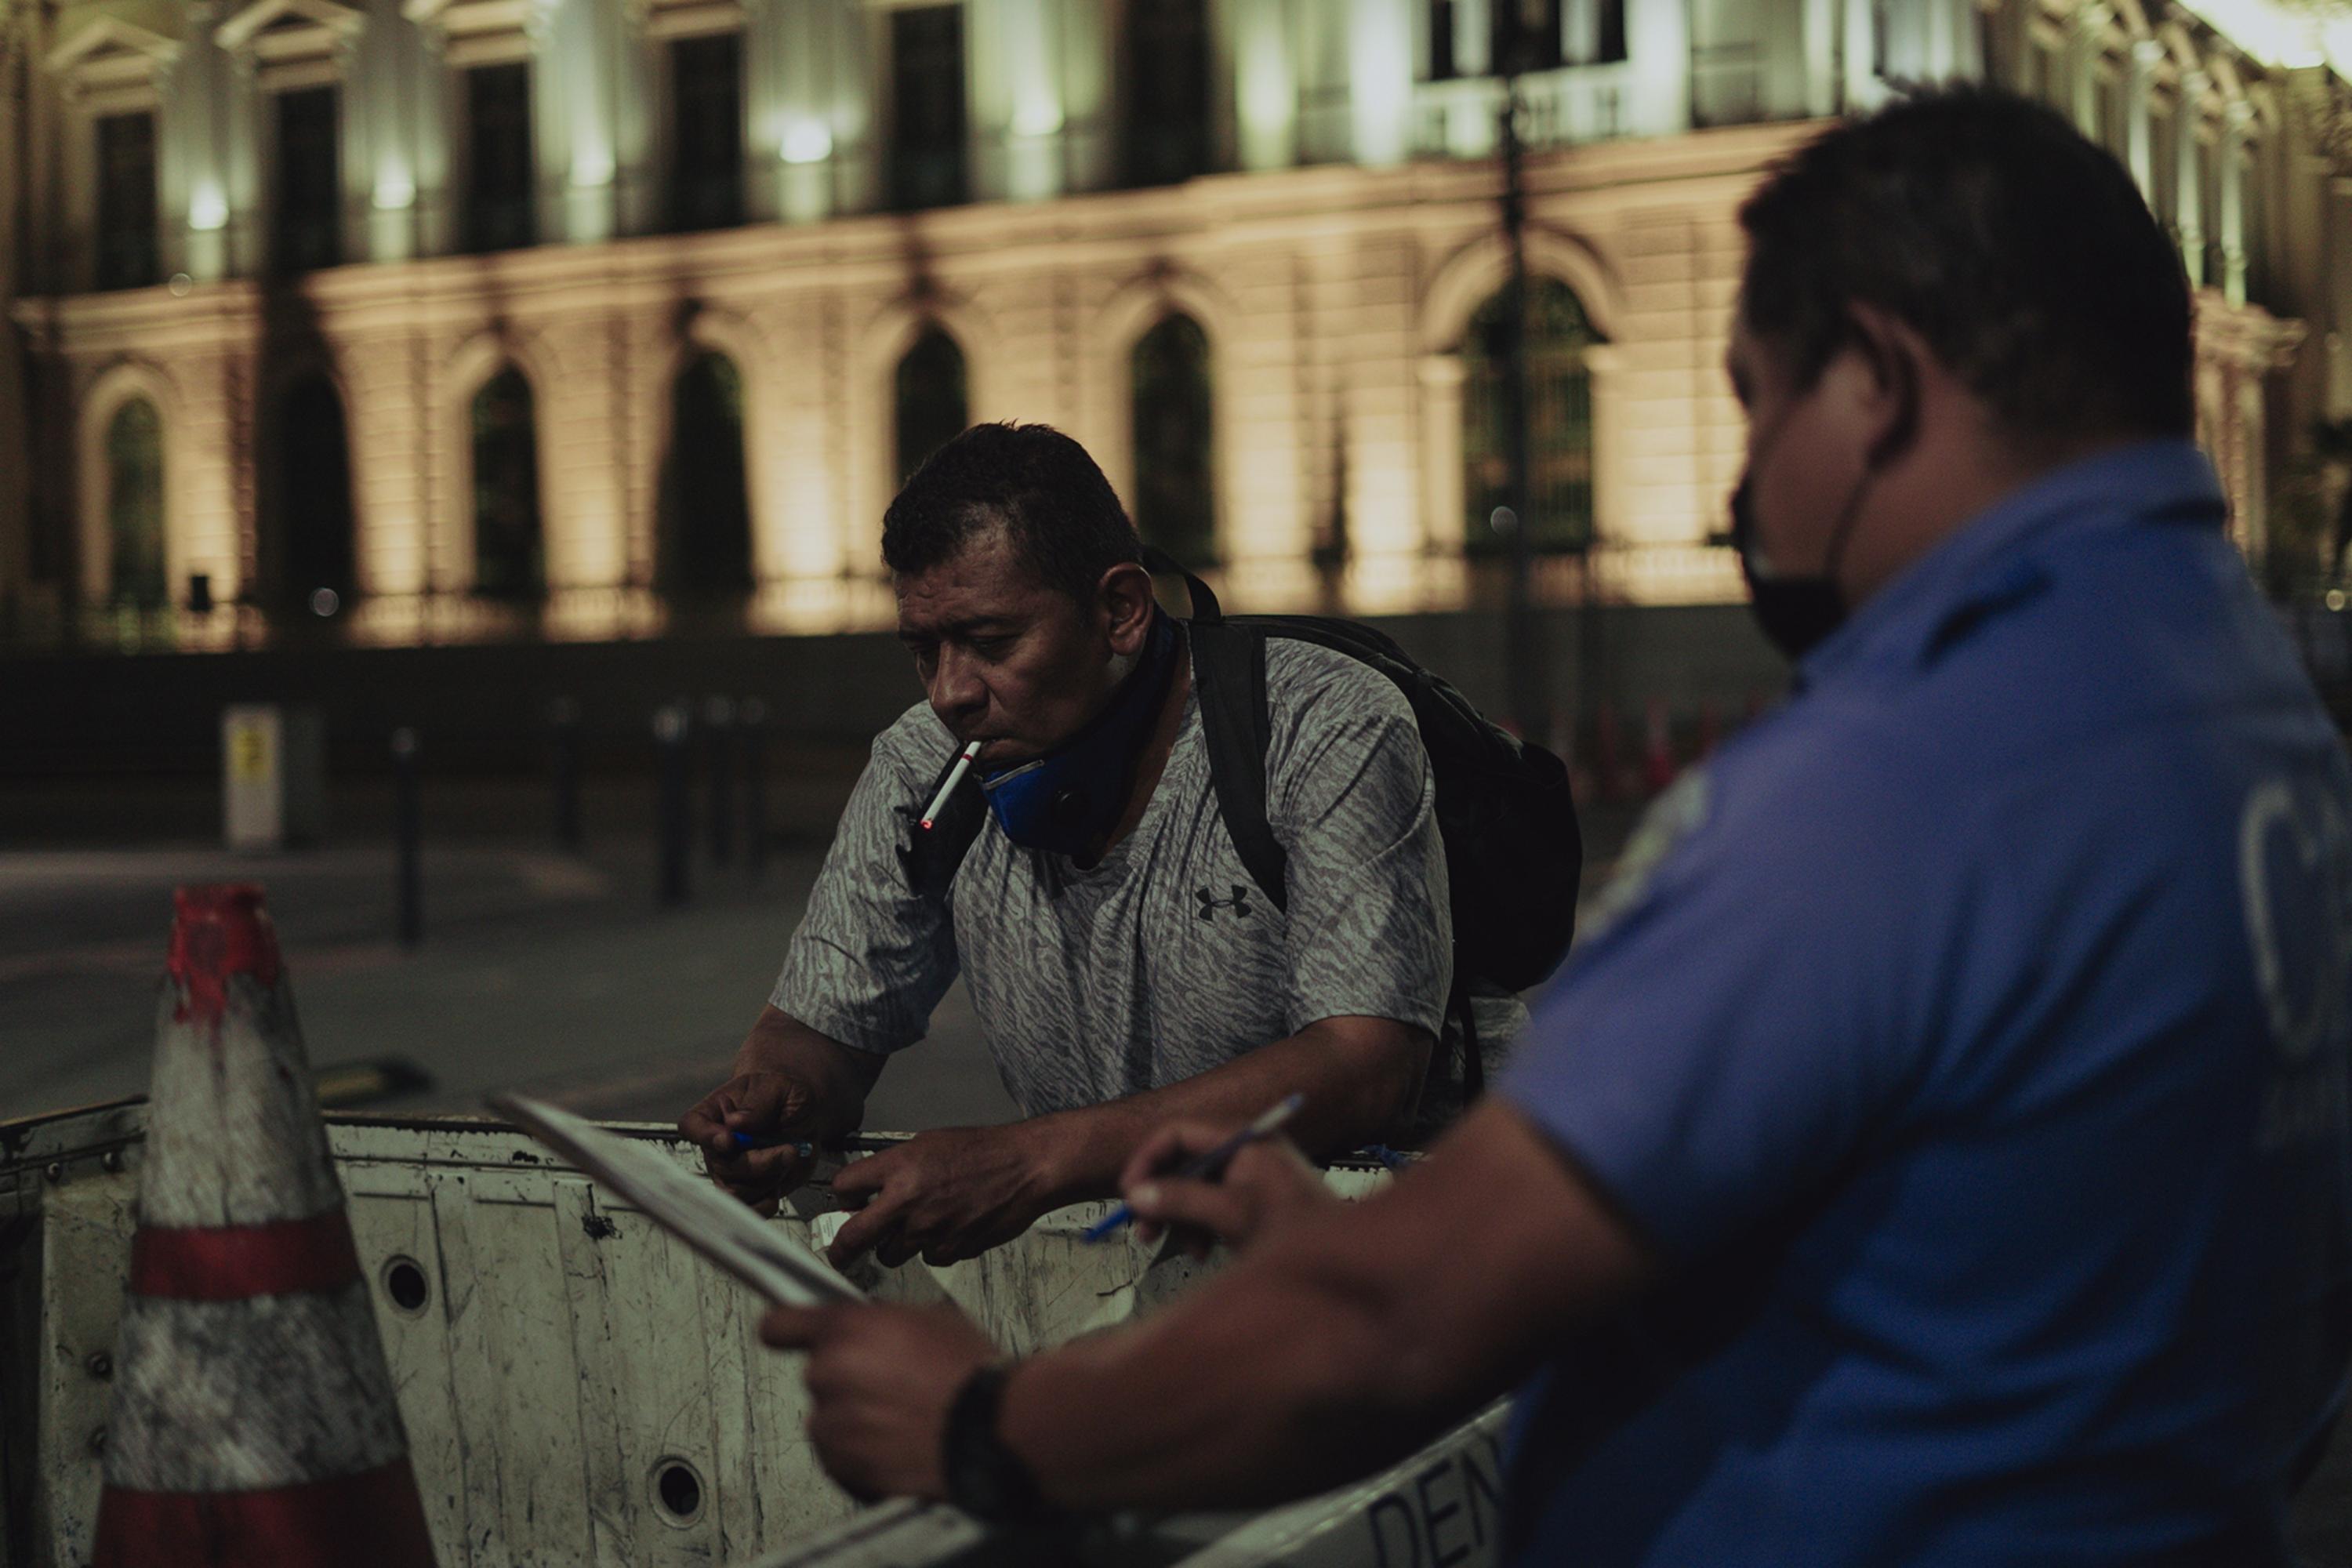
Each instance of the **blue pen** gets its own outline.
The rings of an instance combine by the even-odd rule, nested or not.
[[[750,1151],[790,1147],[804,1159],[814,1154],[814,1144],[808,1141],[790,1141],[734,1131],[730,1135],[739,1150]]]
[[[1303,1106],[1304,1094],[1293,1093],[1266,1110],[1257,1120],[1171,1174],[1171,1180],[1214,1180],[1221,1177],[1231,1160],[1245,1146],[1274,1134]],[[1107,1237],[1111,1232],[1137,1217],[1129,1205],[1122,1202],[1110,1215],[1083,1233],[1084,1240],[1096,1243]]]

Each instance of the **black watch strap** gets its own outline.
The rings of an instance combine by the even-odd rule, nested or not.
[[[960,1389],[950,1408],[942,1441],[943,1475],[949,1500],[964,1512],[989,1523],[1024,1524],[1043,1521],[1054,1516],[1027,1465],[1003,1442],[998,1431],[999,1412],[1010,1367],[992,1363],[977,1369]]]

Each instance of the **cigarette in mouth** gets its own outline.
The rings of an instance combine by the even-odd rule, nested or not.
[[[919,826],[925,830],[931,829],[951,795],[969,773],[984,742],[976,741],[963,748],[938,793],[923,815]]]

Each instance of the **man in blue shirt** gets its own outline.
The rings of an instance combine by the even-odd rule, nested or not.
[[[864,1309],[777,1313],[771,1339],[811,1350],[819,1451],[855,1487],[968,1497],[976,1462],[992,1495],[1068,1505],[1247,1503],[1326,1486],[1398,1455],[1516,1384],[1508,1552],[1526,1563],[2283,1563],[2286,1498],[2336,1418],[2352,1352],[2352,784],[2343,748],[2227,538],[2222,497],[2190,437],[2190,299],[2177,260],[2122,169],[2043,108],[1972,90],[1924,97],[1823,135],[1777,173],[1742,211],[1751,247],[1728,362],[1751,431],[1734,522],[1761,623],[1797,660],[1794,695],[1659,801],[1496,1092],[1406,1180],[1356,1208],[1325,1204],[1274,1151],[1251,1151],[1220,1187],[1150,1180],[1155,1163],[1216,1130],[1170,1130],[1129,1170],[1144,1212],[1245,1241],[1243,1259],[1184,1303],[1134,1329],[974,1376],[994,1352],[952,1318]]]

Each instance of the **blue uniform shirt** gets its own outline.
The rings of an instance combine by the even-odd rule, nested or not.
[[[1521,1396],[1511,1447],[1516,1556],[1527,1563],[2079,1564],[2282,1561],[2286,1475],[2335,1415],[2352,1344],[2347,1306],[2347,1034],[2352,1032],[2352,788],[2342,746],[2226,535],[2212,472],[2193,447],[2170,441],[2120,449],[2051,474],[1980,515],[1876,594],[1804,661],[1796,697],[1737,737],[1654,807],[1578,951],[1539,1006],[1501,1089],[1668,1261],[1668,1285],[1601,1331],[1569,1338]]]

